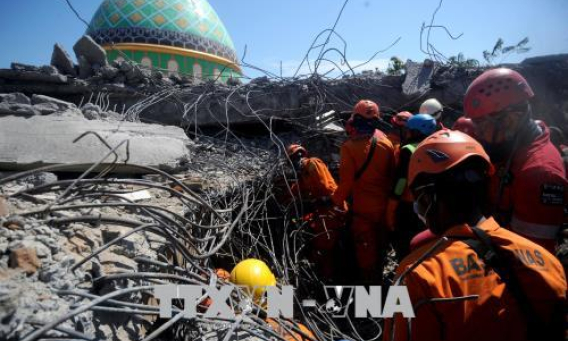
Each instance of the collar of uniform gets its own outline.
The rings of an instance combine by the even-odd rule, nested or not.
[[[442,236],[450,238],[454,237],[473,236],[473,233],[470,228],[468,224],[461,224],[450,228],[446,232],[442,234]],[[492,216],[491,218],[482,218],[477,226],[482,229],[489,232],[494,231],[499,228],[499,226]]]
[[[550,131],[547,125],[541,121],[537,123],[539,128],[541,129],[542,133],[538,136],[531,142],[527,145],[520,148],[515,152],[514,159],[510,170],[516,170],[524,165],[529,155],[539,152],[543,146],[550,142]]]

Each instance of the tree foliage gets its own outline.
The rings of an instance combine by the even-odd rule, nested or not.
[[[395,56],[391,57],[389,65],[386,71],[388,75],[401,75],[404,73],[405,63],[399,58]]]
[[[463,54],[464,53],[460,53],[456,56],[453,56],[449,57],[447,63],[451,66],[453,66],[463,68],[475,68],[480,66],[480,64],[478,60],[470,58],[466,58]]]
[[[483,51],[483,56],[488,65],[493,65],[493,63],[498,57],[502,57],[501,60],[507,56],[512,53],[524,53],[529,52],[531,48],[526,45],[529,43],[529,39],[530,38],[526,37],[514,45],[505,46],[503,39],[501,38],[498,39],[491,51],[487,50]]]

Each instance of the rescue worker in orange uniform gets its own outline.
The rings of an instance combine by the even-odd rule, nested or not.
[[[500,226],[492,217],[484,216],[484,204],[491,174],[494,170],[487,155],[480,144],[468,135],[457,131],[441,130],[432,135],[419,145],[412,157],[409,169],[409,183],[416,201],[416,211],[437,237],[412,252],[398,267],[395,285],[406,285],[416,315],[410,322],[399,314],[385,322],[384,340],[454,340],[458,341],[479,340],[564,340],[564,309],[566,302],[566,278],[561,263],[544,248],[517,234]]]
[[[404,140],[406,135],[406,129],[405,129],[407,121],[413,116],[411,112],[406,111],[398,113],[391,118],[390,123],[393,128],[387,133],[387,136],[392,143],[396,150],[402,145],[404,144]]]
[[[499,223],[532,240],[554,253],[557,237],[564,219],[565,196],[568,192],[568,188],[563,161],[558,151],[551,142],[549,128],[542,122],[537,123],[531,118],[532,112],[529,100],[535,96],[530,86],[518,72],[504,68],[488,70],[474,80],[466,92],[464,103],[466,116],[472,119],[475,126],[478,139],[485,148],[497,170],[492,180],[491,202],[493,214]]]
[[[334,205],[331,201],[331,197],[337,189],[337,185],[324,162],[316,157],[308,157],[307,149],[297,144],[291,144],[287,150],[287,154],[298,176],[298,182],[292,186],[292,193],[300,197],[310,213],[304,216],[305,220],[309,221],[309,226],[314,237],[311,241],[312,246],[311,259],[316,265],[321,275],[327,279],[333,279],[334,269],[332,258],[334,249],[337,243],[341,228],[345,225],[347,207],[345,202]]]
[[[387,229],[385,225],[385,211],[392,183],[395,163],[394,148],[391,142],[384,133],[375,128],[380,117],[378,105],[370,100],[362,100],[355,105],[351,118],[353,132],[349,139],[342,145],[340,155],[340,183],[332,198],[335,205],[340,207],[345,200],[350,199],[352,216],[350,231],[355,245],[357,262],[361,279],[366,282],[382,280],[382,271],[384,260],[381,254],[385,252],[388,244]]]
[[[408,169],[411,157],[419,143],[437,130],[437,122],[430,114],[418,114],[411,117],[408,121],[406,126],[407,134],[405,139],[408,143],[403,146],[400,151],[399,158],[395,173],[395,180],[390,199],[388,203],[387,212],[387,223],[389,230],[394,232],[393,244],[396,251],[397,257],[400,261],[410,252],[410,242],[412,237],[425,229],[424,225],[413,212],[413,198],[407,185]]]

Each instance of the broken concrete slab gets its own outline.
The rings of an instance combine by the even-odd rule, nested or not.
[[[59,108],[56,104],[52,103],[40,103],[42,104],[37,104],[32,107],[37,110],[42,114],[40,115],[49,115],[54,113],[58,111],[60,109]]]
[[[404,82],[402,86],[403,94],[410,96],[418,94],[427,92],[430,88],[430,82],[432,77],[435,73],[437,66],[436,64],[431,62],[427,63],[418,63],[408,60],[405,65],[406,75]]]
[[[0,105],[0,115],[10,115],[28,117],[41,114],[42,113],[31,105],[27,104],[22,104],[2,102]]]
[[[63,111],[71,109],[75,109],[77,108],[75,104],[64,101],[51,97],[43,95],[38,95],[34,94],[31,99],[33,105],[43,104],[47,103],[55,105],[61,111]]]
[[[3,79],[17,81],[25,81],[43,83],[48,83],[63,84],[67,83],[67,77],[63,75],[57,74],[54,75],[50,74],[46,74],[40,71],[27,71],[7,69],[0,69],[0,79]]]
[[[192,143],[181,128],[162,125],[127,122],[110,122],[71,117],[60,117],[52,115],[32,117],[28,119],[11,116],[0,118],[0,170],[25,170],[32,169],[45,165],[61,164],[72,165],[67,171],[83,171],[99,160],[110,151],[94,136],[87,136],[76,143],[72,141],[87,131],[95,131],[108,141],[111,146],[115,146],[125,140],[130,140],[130,157],[127,164],[123,163],[126,158],[126,148],[124,144],[117,152],[119,156],[117,173],[146,173],[145,171],[133,168],[130,164],[150,166],[172,171],[178,168],[180,160],[187,160],[189,151],[187,146]],[[110,156],[100,167],[106,167],[113,160]]]
[[[87,59],[83,56],[78,56],[77,59],[78,60],[79,78],[84,79],[85,79],[89,78],[92,74],[92,69],[90,64]]]
[[[100,72],[104,79],[108,80],[112,80],[113,79],[118,75],[119,71],[118,69],[111,66],[103,66],[100,70]]]
[[[41,72],[47,75],[51,75],[54,76],[59,75],[58,69],[51,65],[45,65],[40,67],[40,72]]]
[[[51,60],[51,65],[57,68],[60,73],[72,76],[74,77],[77,76],[73,61],[70,56],[64,48],[59,44],[55,44],[54,47]]]
[[[80,38],[74,46],[73,49],[78,60],[80,56],[84,56],[87,61],[92,65],[96,64],[102,67],[108,65],[106,51],[99,45],[88,35],[84,35],[84,36]]]
[[[522,61],[521,64],[529,65],[534,64],[560,63],[567,63],[568,61],[568,54],[557,54],[553,55],[550,55],[534,57],[528,58]]]
[[[12,62],[10,66],[10,67],[12,70],[21,71],[38,72],[40,71],[40,67],[33,65],[15,62]]]
[[[50,115],[50,116],[57,117],[61,118],[66,117],[73,119],[82,119],[85,117],[84,116],[80,109],[76,108],[66,110],[62,111],[58,111]]]
[[[31,101],[29,97],[28,97],[22,93],[10,93],[8,94],[0,94],[0,102],[12,103],[19,104],[25,104],[30,105]]]

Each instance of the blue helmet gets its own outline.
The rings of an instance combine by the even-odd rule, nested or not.
[[[437,123],[434,117],[428,114],[415,114],[407,121],[406,128],[410,130],[415,130],[426,136],[428,136],[435,132],[437,128]]]

